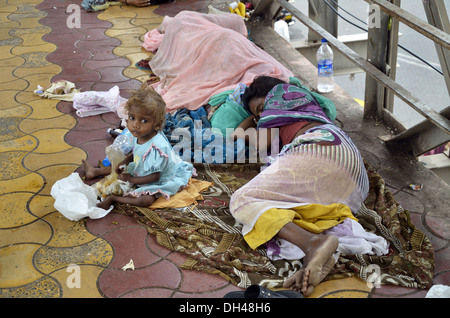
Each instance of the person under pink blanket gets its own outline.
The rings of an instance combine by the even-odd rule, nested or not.
[[[182,11],[174,17],[164,17],[163,21],[158,28],[147,33],[144,40],[143,47],[151,51],[156,52],[149,64],[154,74],[160,78],[159,82],[151,84],[163,98],[168,112],[173,112],[180,108],[195,110],[206,104],[213,95],[235,88],[237,84],[242,83],[249,85],[257,75],[267,75],[287,81],[294,74],[266,52],[258,47],[247,38],[247,29],[242,18],[235,14],[206,14],[190,11]]]

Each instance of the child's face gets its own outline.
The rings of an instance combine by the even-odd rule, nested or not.
[[[161,123],[156,123],[154,119],[146,109],[144,108],[131,105],[128,112],[127,127],[134,137],[138,138],[138,143],[142,144],[154,137],[160,128]]]

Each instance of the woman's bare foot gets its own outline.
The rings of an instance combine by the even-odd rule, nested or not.
[[[291,276],[283,283],[283,287],[288,288],[295,291],[303,293],[305,296],[309,296],[312,292],[314,288],[313,286],[308,286],[304,292],[302,288],[305,280],[307,283],[308,276],[305,272],[305,269],[300,269]]]
[[[312,292],[315,286],[317,286],[326,276],[331,270],[336,262],[333,255],[336,251],[338,246],[338,237],[332,236],[319,235],[312,238],[308,248],[305,252],[306,255],[304,259],[304,269],[297,271],[294,275],[287,279],[283,285],[286,288],[290,288],[302,292],[305,296],[309,296]]]

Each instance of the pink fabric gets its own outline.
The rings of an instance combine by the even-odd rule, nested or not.
[[[144,41],[142,45],[142,47],[148,51],[155,52],[159,46],[163,39],[164,35],[160,33],[157,29],[153,29],[145,34],[144,37]]]
[[[247,30],[243,19],[235,14],[229,14],[211,15],[188,11],[183,11],[174,17],[165,17],[157,31],[164,36],[156,53],[149,64],[153,71],[162,81],[151,84],[166,102],[168,112],[172,112],[180,108],[195,110],[207,103],[212,96],[226,90],[233,89],[240,83],[248,85],[252,82],[255,76],[264,75],[272,76],[288,81],[293,74],[286,68],[267,53],[247,39]],[[148,41],[152,40],[155,33],[151,30],[146,37]],[[150,45],[149,41],[146,45]]]

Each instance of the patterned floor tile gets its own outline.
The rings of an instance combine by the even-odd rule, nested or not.
[[[53,212],[55,211],[54,206],[54,201],[53,197],[47,195],[43,195],[37,194],[39,195],[34,195],[28,203],[28,207],[30,211],[32,211],[33,215],[37,215],[36,216],[41,218],[48,214]]]
[[[74,266],[61,269],[54,272],[50,275],[53,278],[58,281],[61,288],[61,293],[58,297],[67,298],[102,298],[103,296],[98,290],[96,285],[98,277],[104,269],[101,267],[90,265],[81,265],[78,267]]]
[[[90,242],[77,246],[63,247],[41,246],[33,255],[33,263],[36,269],[45,274],[53,273],[54,271],[67,268],[70,264],[85,265],[93,265],[105,268],[110,262],[114,253],[111,246],[104,240],[100,239],[96,239]]]
[[[17,81],[17,77],[15,77],[12,73],[12,71],[16,68],[14,67],[2,67],[1,70],[3,74],[2,75],[0,79],[0,84],[2,84],[2,88],[5,83]],[[9,87],[5,87],[6,90],[12,89]],[[22,89],[17,89],[20,90]]]
[[[27,208],[27,203],[33,195],[32,193],[16,192],[18,193],[7,193],[1,196],[0,207],[0,211],[14,211],[14,214],[10,213],[0,213],[0,223],[2,229],[13,228],[19,227],[30,223],[36,221],[36,216],[30,214]],[[7,235],[5,235],[5,241],[3,241],[3,235],[0,242],[0,246],[7,245],[6,242]]]
[[[139,290],[145,288],[152,288],[175,289],[180,285],[181,279],[181,275],[177,267],[172,263],[164,260],[160,262],[141,269],[123,271],[123,270],[106,269],[101,275],[99,281],[99,287],[106,297],[116,298],[135,290]]]
[[[141,269],[157,262],[161,259],[149,250],[146,245],[146,240],[148,233],[144,227],[140,226],[135,226],[133,227],[127,227],[114,230],[103,235],[101,237],[109,242],[114,247],[115,257],[108,267],[110,269],[115,269],[120,270],[132,259],[136,269]],[[130,242],[134,242],[131,245]]]
[[[312,298],[367,298],[372,288],[368,287],[367,283],[358,278],[354,277],[325,281],[320,284],[314,289],[313,294],[308,297]]]
[[[0,171],[2,171],[1,176],[3,180],[13,179],[24,175],[30,172],[22,164],[23,159],[27,154],[27,152],[19,151],[12,152],[0,153]]]
[[[32,67],[36,65],[44,66],[50,64],[42,57],[46,56],[45,52],[51,52],[55,50],[56,46],[51,43],[46,43],[37,47],[31,46],[16,46],[11,49],[11,53],[15,55],[20,55],[25,58],[28,64],[27,67]],[[37,34],[34,36],[38,36]]]
[[[64,139],[65,134],[67,133],[67,129],[46,129],[36,131],[32,134],[37,140],[41,141],[37,148],[36,148],[35,152],[40,153],[52,153],[65,151],[71,148],[71,146],[67,144]]]
[[[75,126],[76,122],[72,116],[66,115],[62,115],[60,116],[51,118],[41,119],[33,119],[27,118],[20,122],[19,127],[24,133],[31,134],[43,129],[44,127],[48,127],[53,129],[58,128],[69,129]]]
[[[15,90],[2,90],[2,98],[6,101],[8,101],[8,103],[1,103],[0,108],[1,110],[6,109],[8,109],[16,106],[20,104],[21,102],[14,99],[15,95],[16,97],[17,91]],[[4,139],[3,136],[0,136],[1,139]]]
[[[50,224],[53,230],[53,234],[51,240],[48,241],[46,245],[50,247],[69,247],[76,246],[89,243],[97,239],[97,236],[92,235],[86,228],[83,222],[66,221],[68,220],[58,212],[53,212],[41,218],[49,224]]]
[[[8,223],[3,223],[3,220],[0,220],[0,222],[5,228],[0,230],[0,246],[15,245],[24,242],[32,242],[39,245],[42,245],[49,241],[52,235],[52,229],[50,225],[46,222],[35,218],[32,222],[16,227],[12,226],[7,227]],[[3,197],[2,200],[8,200],[8,198]]]
[[[143,289],[133,290],[131,291],[122,295],[121,298],[169,298],[173,295],[173,290],[171,289],[159,288],[141,288]]]
[[[0,295],[5,298],[58,298],[62,296],[60,285],[56,280],[49,276],[45,276],[28,284],[20,285],[16,287],[6,288],[0,288]]]
[[[0,140],[0,152],[4,153],[11,151],[32,151],[37,145],[36,139],[31,137],[27,135],[24,136],[21,132],[17,131],[13,131],[8,133],[5,140]]]
[[[33,243],[23,243],[21,244],[17,244],[10,246],[4,247],[0,249],[0,263],[2,270],[2,274],[0,277],[0,288],[9,288],[29,284],[43,277],[43,274],[34,268],[32,261],[33,256],[40,247],[40,245]]]
[[[232,292],[241,291],[239,292],[245,291],[233,285],[230,284],[226,286],[217,290],[211,291],[204,293],[199,293],[179,292],[175,292],[172,297],[175,298],[223,298],[227,293]]]
[[[45,36],[52,32],[52,27],[39,24],[44,20],[49,21],[48,13],[36,8],[43,0],[28,0],[22,1],[8,0],[8,6],[0,8],[0,38],[0,67],[4,76],[0,77],[2,98],[5,102],[0,107],[2,133],[0,137],[0,155],[3,165],[6,161],[11,165],[6,169],[1,169],[0,188],[1,199],[0,207],[3,212],[0,217],[0,267],[2,271],[0,278],[0,296],[5,297],[53,297],[90,295],[95,298],[101,296],[95,285],[96,278],[112,259],[113,252],[110,245],[87,231],[83,222],[71,222],[53,208],[54,199],[50,195],[50,190],[54,182],[68,175],[75,170],[86,155],[84,151],[69,145],[65,141],[65,134],[76,125],[75,117],[60,112],[57,108],[58,101],[42,99],[33,93],[37,85],[48,86],[55,75],[63,71],[62,67],[48,60],[48,55],[57,49],[56,45],[47,41]],[[66,268],[72,264],[84,265],[82,284],[89,288],[71,290],[66,281]],[[62,4],[51,1],[43,1],[50,11],[54,6],[67,7],[66,3]],[[61,23],[67,17],[63,14],[57,19],[49,19],[54,23]],[[42,273],[51,275],[44,277]],[[99,25],[106,24],[100,21]]]
[[[202,293],[209,292],[223,288],[230,283],[217,275],[208,274],[200,272],[188,270],[183,270],[183,280],[177,292],[184,293]]]
[[[32,172],[24,176],[19,177],[12,180],[8,180],[4,181],[0,180],[0,194],[19,192],[30,192],[35,193],[42,189],[45,181],[41,175]],[[13,211],[6,210],[11,213]]]

